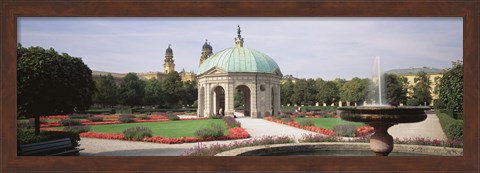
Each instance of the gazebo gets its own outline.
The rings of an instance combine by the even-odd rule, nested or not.
[[[218,52],[210,56],[204,61],[200,65],[198,72],[198,108],[197,115],[200,117],[207,117],[218,114],[229,116],[234,116],[234,96],[235,90],[243,92],[244,115],[253,118],[259,118],[270,115],[275,115],[279,114],[280,108],[280,81],[283,76],[277,63],[267,55],[263,53],[243,46],[244,40],[241,36],[241,31],[238,25],[237,36],[235,39],[235,47],[226,49]]]

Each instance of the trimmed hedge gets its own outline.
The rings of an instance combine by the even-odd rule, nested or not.
[[[131,127],[133,128],[129,128],[123,131],[125,138],[130,139],[142,139],[146,137],[152,137],[152,130],[148,128],[144,127]]]
[[[356,126],[355,126],[351,124],[341,124],[336,126],[332,129],[334,132],[335,136],[350,137],[355,137],[356,133]]]
[[[63,119],[58,122],[64,126],[72,126],[81,125],[81,122],[79,120],[75,119]]]
[[[222,126],[218,124],[213,123],[209,126],[211,127],[203,128],[201,128],[195,131],[195,136],[199,138],[214,138],[224,136],[224,130]]]
[[[115,114],[116,112],[116,110],[114,109],[92,109],[85,111],[85,113],[94,114]]]
[[[453,140],[463,140],[463,120],[457,120],[453,118],[445,113],[438,112],[437,115],[438,117],[443,130],[445,133],[448,139]]]

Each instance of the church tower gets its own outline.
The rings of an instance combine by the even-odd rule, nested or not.
[[[169,46],[166,50],[165,54],[164,67],[164,73],[167,74],[173,71],[175,71],[175,66],[173,58],[173,51],[170,47],[171,46],[169,43]]]
[[[208,42],[208,40],[206,40],[204,46],[203,44],[202,51],[200,61],[200,65],[213,54],[213,50],[212,46]]]

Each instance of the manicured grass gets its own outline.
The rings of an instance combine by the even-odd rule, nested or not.
[[[297,122],[308,119],[314,121],[316,127],[319,127],[327,129],[333,129],[336,125],[345,124],[352,124],[358,127],[366,125],[364,123],[360,123],[352,122],[345,121],[339,118],[295,118],[296,123]]]
[[[90,132],[100,132],[107,133],[122,134],[123,130],[133,127],[146,127],[151,129],[153,133],[152,134],[153,136],[172,137],[195,137],[195,131],[203,127],[210,127],[211,122],[212,123],[220,124],[225,128],[224,135],[230,134],[227,127],[222,119],[207,119],[205,120],[192,120],[157,122],[133,123],[120,124],[104,125],[90,125]],[[59,127],[59,129],[63,129],[63,127]]]

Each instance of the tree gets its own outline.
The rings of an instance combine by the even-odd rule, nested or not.
[[[394,74],[384,74],[384,78],[386,90],[386,95],[385,97],[390,105],[394,105],[397,106],[401,103],[406,103],[407,97],[407,88],[404,87],[401,77],[398,76]]]
[[[162,87],[160,81],[154,78],[151,78],[145,82],[145,89],[144,104],[147,105],[155,106],[158,105],[163,105],[163,92]]]
[[[242,107],[244,104],[244,92],[243,94],[242,90],[236,89],[234,95],[234,108],[236,109]]]
[[[463,61],[458,61],[456,62],[452,62],[452,68],[448,69],[448,71],[444,73],[443,77],[441,78],[440,85],[440,93],[439,97],[442,102],[446,105],[447,109],[456,112],[463,112]]]
[[[324,103],[328,106],[337,101],[340,99],[339,95],[339,91],[336,84],[332,81],[328,81],[326,82],[317,82],[317,89],[318,93],[317,93],[316,97],[319,102]]]
[[[342,100],[343,100],[359,104],[365,100],[367,95],[368,87],[368,79],[361,79],[357,77],[355,77],[351,79],[353,80],[347,82],[342,86],[340,95],[341,95]]]
[[[194,101],[198,99],[198,90],[197,83],[194,81],[185,81],[183,84],[183,89],[181,99],[182,104],[186,104],[192,106],[194,102]]]
[[[89,108],[92,102],[92,96],[95,89],[95,84],[92,78],[92,72],[89,68],[80,58],[72,57],[65,53],[60,54],[52,48],[47,50],[40,47],[33,47],[25,48],[18,44],[17,47],[17,94],[18,116],[35,117],[35,134],[39,135],[40,129],[40,116],[55,114],[66,114],[78,111],[83,111]]]
[[[170,72],[162,83],[162,87],[165,95],[165,103],[167,107],[171,106],[176,105],[179,103],[181,95],[183,84],[181,80],[181,78],[178,72],[174,71]]]
[[[314,105],[316,101],[317,90],[316,85],[316,81],[310,78],[310,79],[307,80],[307,86],[304,94],[304,98],[303,100],[304,104],[309,105]]]
[[[144,81],[140,80],[138,76],[134,73],[128,73],[122,80],[120,84],[120,95],[119,99],[121,104],[127,105],[131,107],[135,106],[139,106],[143,104],[143,99],[145,95],[145,90],[144,92],[145,85]]]
[[[100,76],[100,80],[99,78],[95,83],[96,89],[93,98],[94,103],[101,104],[99,105],[106,106],[104,105],[110,106],[114,106],[118,104],[118,86],[115,81],[112,75],[108,74],[107,76]]]
[[[304,103],[305,94],[307,90],[307,81],[304,79],[298,79],[300,80],[296,80],[296,82],[293,88],[293,93],[290,99],[292,103],[299,105],[301,105],[303,101]]]
[[[294,90],[294,84],[291,79],[287,79],[286,82],[282,83],[280,89],[281,87],[281,103],[282,105],[286,105],[290,103],[292,103],[291,98],[293,94]]]
[[[409,101],[409,105],[416,106],[421,104],[428,105],[430,104],[432,100],[430,82],[431,84],[429,77],[425,72],[421,71],[417,75],[414,79],[415,84],[413,87],[413,94],[411,100]]]

